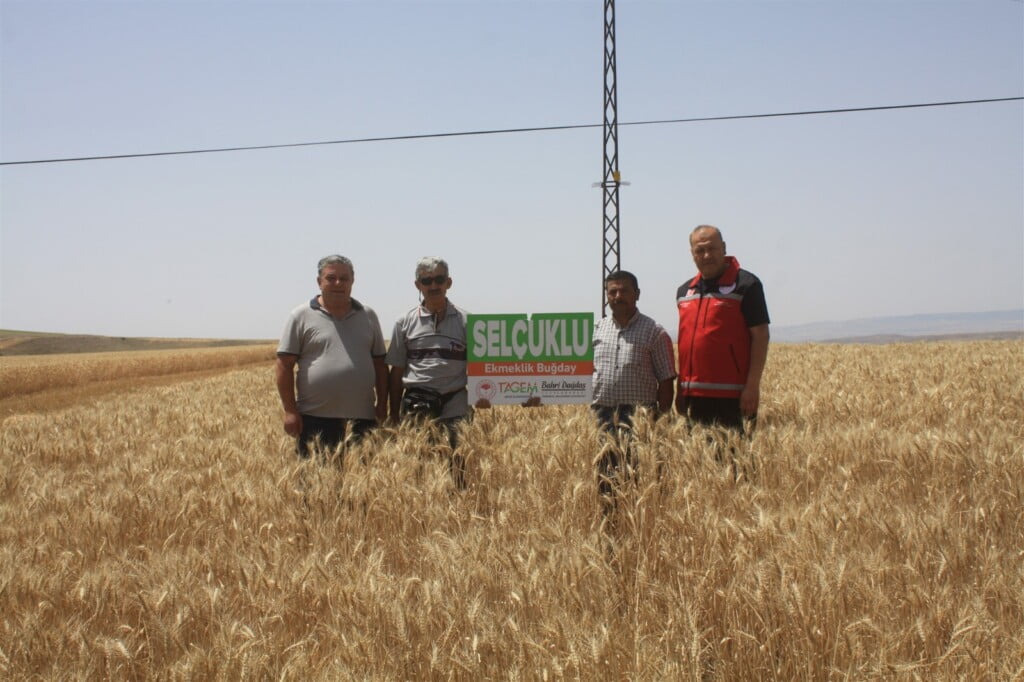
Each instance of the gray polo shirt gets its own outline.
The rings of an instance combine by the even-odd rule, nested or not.
[[[441,419],[466,415],[468,402],[465,387],[467,383],[466,344],[466,327],[467,313],[448,301],[444,316],[439,320],[428,310],[420,305],[412,309],[396,322],[386,356],[386,364],[404,368],[403,386],[424,386],[446,394],[457,392],[445,405]]]
[[[297,406],[300,413],[319,417],[359,419],[375,419],[375,375],[373,358],[385,356],[385,345],[379,321],[373,310],[352,299],[352,308],[344,318],[336,319],[320,306],[316,296],[309,303],[299,306],[292,311],[285,326],[277,353],[297,356]]]

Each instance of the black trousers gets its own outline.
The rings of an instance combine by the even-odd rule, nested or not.
[[[297,441],[297,454],[302,459],[308,459],[311,455],[314,444],[318,442],[325,453],[333,452],[340,445],[346,444],[346,431],[352,431],[347,443],[355,444],[369,432],[377,426],[376,420],[362,419],[327,418],[302,414],[302,429]]]
[[[723,398],[694,396],[684,397],[684,415],[690,424],[699,424],[711,427],[716,426],[734,430],[744,434],[744,421],[740,406],[739,398]]]
[[[450,449],[450,454],[448,458],[449,470],[456,489],[463,490],[467,487],[466,476],[466,463],[465,458],[458,450],[458,430],[459,424],[468,419],[468,415],[445,418],[432,418],[428,416],[407,413],[403,415],[403,419],[421,423],[426,426],[436,426],[436,433],[446,440]]]
[[[465,420],[467,416],[460,416],[451,418],[437,420],[438,425],[446,435],[451,451],[449,462],[449,468],[455,488],[463,491],[466,487],[466,466],[465,457],[458,450],[458,425]]]
[[[621,404],[614,406],[591,405],[591,408],[595,415],[600,429],[612,437],[612,446],[605,449],[598,463],[598,491],[604,506],[613,505],[616,487],[629,480],[636,480],[638,465],[635,455],[630,447],[633,436],[633,422],[637,409],[642,406],[631,404]],[[656,410],[656,405],[646,405],[652,411]]]
[[[684,399],[685,415],[689,425],[699,424],[710,428],[736,432],[741,436],[750,437],[756,424],[756,415],[750,418],[746,425],[741,411],[739,398],[720,398],[691,396]],[[741,471],[737,461],[738,453],[734,446],[724,447],[722,443],[709,434],[707,438],[708,445],[712,448],[714,459],[721,463],[729,463],[738,478]],[[747,475],[752,475],[748,470]]]

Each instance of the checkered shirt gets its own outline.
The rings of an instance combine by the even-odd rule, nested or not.
[[[638,311],[625,327],[620,327],[611,315],[602,319],[596,325],[593,339],[594,353],[593,404],[608,407],[625,404],[640,404],[651,405],[657,402],[657,391],[659,382],[676,377],[671,339],[663,327],[652,319]]]

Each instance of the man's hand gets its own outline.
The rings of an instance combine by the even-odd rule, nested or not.
[[[286,412],[284,418],[284,429],[287,434],[294,437],[298,437],[302,430],[302,416],[297,412]]]
[[[746,417],[752,417],[756,415],[759,407],[759,385],[748,382],[741,393],[740,400],[740,407],[742,415]]]

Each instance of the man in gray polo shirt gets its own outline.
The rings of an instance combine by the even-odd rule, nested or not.
[[[349,259],[337,254],[320,259],[317,278],[320,294],[291,311],[282,335],[277,354],[276,382],[284,410],[284,430],[290,435],[296,437],[299,457],[309,458],[311,444],[318,440],[326,451],[332,451],[345,442],[346,426],[350,426],[349,441],[357,440],[386,417],[388,384],[383,335],[375,312],[350,296],[354,280],[354,269]]]
[[[466,312],[449,301],[446,294],[452,284],[447,263],[442,258],[428,257],[417,262],[414,285],[422,297],[421,304],[411,309],[396,322],[386,356],[386,364],[390,365],[390,406],[392,419],[410,416],[410,406],[434,402],[434,413],[425,415],[431,418],[446,432],[452,451],[450,465],[454,482],[459,489],[464,487],[464,459],[455,453],[457,443],[457,426],[467,415]],[[411,400],[420,388],[436,394],[433,399]],[[403,396],[407,398],[403,411]]]

